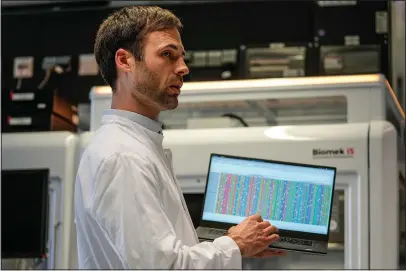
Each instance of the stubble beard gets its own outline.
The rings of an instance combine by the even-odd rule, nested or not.
[[[133,94],[134,98],[139,100],[146,105],[157,108],[161,111],[169,110],[173,110],[178,106],[178,102],[177,97],[172,97],[168,95],[167,90],[159,87],[160,81],[158,75],[153,72],[146,67],[143,67],[141,73],[143,78],[136,84],[134,84],[134,90]]]

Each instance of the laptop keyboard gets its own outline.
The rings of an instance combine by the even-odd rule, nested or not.
[[[209,234],[218,235],[223,235],[227,232],[226,230],[218,229],[210,228],[209,230],[208,228],[208,232]]]
[[[311,247],[312,245],[312,241],[300,239],[285,237],[280,237],[280,238],[277,243],[281,243],[280,244],[284,243],[296,245],[307,246]]]

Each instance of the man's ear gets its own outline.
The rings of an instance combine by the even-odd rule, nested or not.
[[[124,49],[121,48],[117,50],[115,56],[115,61],[117,69],[122,71],[125,72],[130,72],[131,70],[132,60],[131,62],[132,57],[132,54],[128,51]]]

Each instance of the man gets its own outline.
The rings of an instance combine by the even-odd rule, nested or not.
[[[82,156],[77,175],[75,191],[75,216],[78,244],[79,268],[94,269],[241,269],[241,257],[263,257],[279,253],[267,249],[270,244],[278,239],[277,230],[268,222],[264,222],[259,215],[250,216],[240,224],[231,228],[226,235],[211,242],[199,243],[182,194],[162,147],[163,136],[161,126],[156,120],[160,111],[173,109],[177,107],[184,76],[190,72],[184,61],[184,49],[180,37],[181,21],[169,11],[156,7],[137,6],[124,8],[108,17],[99,28],[95,44],[95,55],[103,77],[113,90],[112,109],[106,111],[102,118],[102,126],[96,131],[92,140]]]

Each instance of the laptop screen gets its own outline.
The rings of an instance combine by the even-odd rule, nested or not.
[[[335,169],[306,165],[295,165],[279,162],[265,161],[247,158],[231,157],[212,154],[210,163],[203,214],[203,220],[210,221],[237,224],[248,216],[259,212],[264,220],[268,220],[279,229],[328,235],[328,231],[335,177]]]

